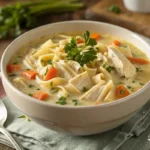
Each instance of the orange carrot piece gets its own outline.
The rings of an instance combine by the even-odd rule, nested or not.
[[[99,40],[100,39],[100,35],[96,33],[92,34],[91,33],[91,38],[96,39],[94,40]]]
[[[97,101],[96,100],[95,105],[99,105],[100,103],[101,102]]]
[[[47,99],[49,95],[45,92],[41,91],[37,91],[39,92],[34,93],[32,97],[33,97],[40,100],[46,100]]]
[[[121,42],[117,40],[114,40],[113,43],[114,45],[119,46],[121,45]]]
[[[75,40],[77,41],[77,44],[84,43],[84,40],[80,39]]]
[[[45,77],[45,80],[49,80],[56,77],[57,75],[57,69],[53,67],[51,68],[50,68]]]
[[[16,72],[20,70],[20,65],[16,64],[8,64],[7,67],[7,73],[11,73]]]
[[[149,64],[149,61],[141,58],[131,57],[127,57],[130,62],[143,65],[145,64]]]
[[[131,94],[130,93],[124,85],[121,84],[117,86],[116,89],[115,94],[117,98],[122,98],[127,96]]]
[[[22,74],[22,75],[28,79],[35,79],[35,78],[37,74],[38,73],[32,70],[25,70],[27,71],[23,71]]]

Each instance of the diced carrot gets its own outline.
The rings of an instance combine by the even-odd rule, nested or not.
[[[7,67],[7,73],[11,73],[16,72],[20,70],[20,65],[16,64],[8,64]]]
[[[117,98],[122,98],[127,96],[131,94],[130,93],[124,85],[121,84],[117,86],[116,89],[115,94]]]
[[[35,79],[35,78],[37,74],[38,73],[32,70],[25,70],[27,71],[23,71],[22,74],[22,75],[28,79]]]
[[[99,105],[100,103],[101,102],[97,101],[96,100],[95,105]]]
[[[130,62],[143,65],[145,64],[149,64],[149,61],[141,58],[131,57],[127,57]]]
[[[77,44],[84,43],[84,40],[80,39],[77,39]]]
[[[119,46],[121,45],[121,42],[117,40],[114,40],[113,43],[114,45]]]
[[[47,99],[49,95],[45,92],[41,91],[37,91],[39,92],[34,93],[32,97],[33,97],[40,100],[46,100]]]
[[[57,69],[53,67],[51,68],[50,68],[45,77],[45,80],[49,80],[56,77],[57,75]]]
[[[96,33],[92,34],[91,33],[91,38],[96,39],[94,40],[99,40],[100,39],[100,35]]]

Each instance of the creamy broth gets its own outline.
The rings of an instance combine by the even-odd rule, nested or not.
[[[150,65],[149,60],[145,54],[135,46],[128,42],[108,34],[98,34],[86,32],[83,34],[79,34],[75,36],[62,34],[57,35],[46,40],[41,40],[40,44],[34,44],[20,50],[11,58],[7,66],[8,77],[14,86],[24,93],[35,98],[52,104],[61,105],[71,105],[75,106],[94,105],[111,102],[130,95],[144,86],[150,79]]]

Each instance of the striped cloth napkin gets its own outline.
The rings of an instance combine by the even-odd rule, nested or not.
[[[12,135],[24,149],[31,150],[150,150],[150,142],[148,138],[150,131],[150,101],[139,111],[137,112],[135,116],[123,125],[117,128],[107,132],[100,134],[88,136],[73,136],[60,133],[50,130],[38,125],[32,121],[27,121],[18,117],[24,114],[18,110],[11,102],[5,94],[0,80],[0,96],[4,103],[6,107],[8,112],[8,116],[7,120],[5,124],[6,129],[10,131]],[[4,135],[0,134],[0,143],[4,144],[8,146],[13,147],[11,143],[7,139]]]

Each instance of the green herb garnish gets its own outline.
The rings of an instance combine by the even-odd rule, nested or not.
[[[45,62],[42,58],[41,63],[45,64],[43,65],[49,64],[53,65],[52,60],[45,60]]]
[[[29,94],[31,93],[27,94],[32,97],[33,95],[34,94]]]
[[[120,91],[121,96],[124,92],[123,90],[120,90]]]
[[[45,76],[47,74],[49,70],[47,66],[45,73]]]
[[[132,87],[131,86],[127,86],[127,88],[131,89]]]
[[[16,62],[12,63],[14,64],[18,64],[17,60]]]
[[[58,92],[59,91],[58,88],[52,88],[51,93],[53,94]]]
[[[10,74],[7,76],[12,77],[14,77],[18,75],[16,74]]]
[[[57,100],[56,104],[64,105],[67,104],[66,99],[63,95],[62,97],[60,97],[58,101]]]
[[[52,60],[47,60],[47,64],[51,64],[52,66],[52,63],[53,65]]]
[[[35,89],[38,90],[40,90],[40,88]]]
[[[88,91],[88,88],[87,87],[83,87],[82,90],[82,92],[84,92]]]
[[[144,85],[144,83],[139,83],[140,85]]]
[[[27,87],[31,88],[35,86],[34,85],[31,84]]]
[[[53,86],[53,82],[50,82],[51,89]]]
[[[113,69],[113,67],[111,66],[109,66],[105,69],[109,72],[111,72]]]
[[[21,58],[23,58],[19,55],[16,57]]]
[[[30,121],[31,121],[27,116],[23,115],[18,117],[18,118],[22,118],[29,122]]]
[[[78,105],[78,100],[75,99],[71,101],[73,102],[75,106]]]
[[[136,70],[136,72],[143,72],[142,69],[137,67]]]
[[[105,63],[101,66],[104,68],[109,72],[110,72],[114,69],[113,68],[112,66],[107,66]]]
[[[120,14],[121,13],[121,9],[116,5],[115,4],[111,5],[108,9],[108,11],[109,11],[116,14]]]
[[[101,66],[104,68],[106,68],[106,64],[105,63]]]
[[[88,46],[93,46],[97,44],[96,40],[92,38],[90,38],[90,32],[89,31],[85,31],[87,32],[83,33],[84,43],[85,41],[85,47]]]
[[[85,45],[82,45],[84,46],[79,48],[77,45],[75,36],[74,38],[73,36],[71,40],[71,41],[65,45],[64,49],[67,54],[67,57],[65,57],[69,60],[73,60],[77,61],[82,67],[85,63],[86,64],[91,61],[92,61],[97,58],[96,53],[96,51],[94,49],[94,45],[96,45],[96,40],[91,38],[90,39],[90,35],[89,31],[85,31],[87,32],[83,33],[83,36]],[[84,51],[87,46],[91,46],[87,49],[85,50],[87,51]]]

